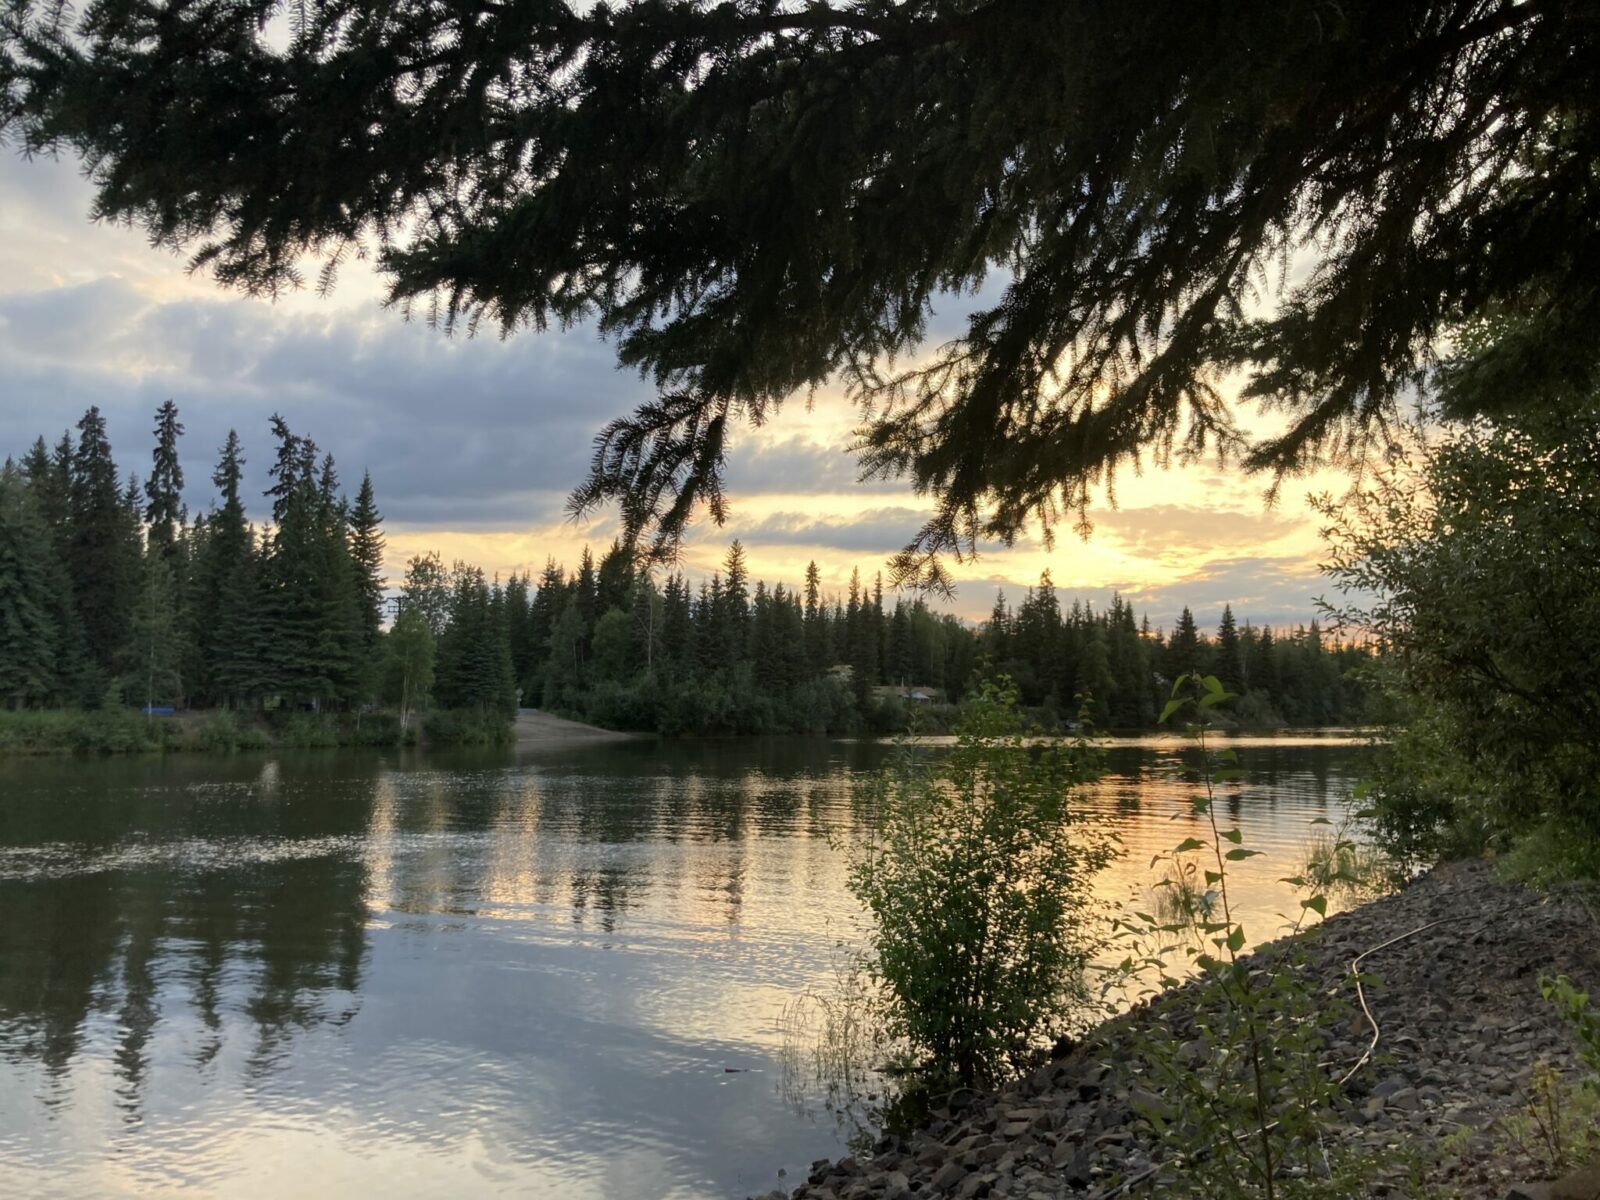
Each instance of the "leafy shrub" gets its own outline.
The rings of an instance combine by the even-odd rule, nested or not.
[[[464,709],[460,710],[436,710],[428,715],[424,723],[424,736],[428,743],[438,745],[474,745],[481,746],[505,744],[515,739],[511,721],[499,713]]]
[[[1572,1030],[1579,1043],[1580,1056],[1592,1074],[1584,1083],[1591,1090],[1600,1091],[1600,1011],[1591,1005],[1588,993],[1581,991],[1566,976],[1542,977],[1540,983],[1543,997],[1553,1004]]]
[[[402,731],[399,716],[392,712],[365,712],[355,716],[347,717],[338,732],[342,744],[353,746],[382,747],[396,746],[402,744]]]
[[[1600,403],[1586,395],[1555,412],[1472,427],[1373,474],[1351,502],[1323,502],[1332,550],[1328,571],[1352,602],[1338,615],[1389,647],[1387,680],[1401,723],[1371,792],[1380,830],[1400,854],[1426,855],[1508,846],[1532,830],[1546,829],[1554,839],[1600,845],[1600,805],[1594,804],[1594,781],[1600,773],[1594,664],[1600,660]]]
[[[241,736],[241,728],[239,722],[232,712],[224,711],[209,715],[201,725],[198,734],[198,741],[200,748],[212,751],[230,752],[238,749]]]
[[[885,1032],[905,1048],[911,1068],[928,1084],[987,1085],[1025,1058],[1045,1035],[1081,1016],[1087,999],[1081,972],[1092,950],[1094,919],[1089,880],[1112,856],[1111,841],[1101,826],[1071,804],[1078,789],[1098,775],[1098,763],[1086,741],[1040,747],[1030,744],[1031,728],[1018,711],[1016,690],[1005,680],[983,684],[960,720],[955,748],[930,762],[907,759],[878,773],[865,797],[875,814],[875,839],[854,865],[849,886],[873,918],[868,966],[883,988]]]
[[[1210,710],[1233,698],[1215,677],[1178,679],[1161,721],[1193,705],[1198,719],[1188,729],[1199,745],[1202,791],[1192,799],[1193,812],[1205,818],[1210,837],[1188,837],[1168,854],[1167,898],[1154,915],[1134,912],[1118,923],[1133,950],[1110,982],[1116,992],[1142,980],[1147,994],[1179,985],[1180,968],[1170,960],[1179,953],[1200,973],[1194,992],[1183,1000],[1184,1012],[1193,1014],[1193,1027],[1181,1042],[1167,1021],[1144,1021],[1133,1027],[1134,1055],[1112,1066],[1132,1077],[1135,1110],[1155,1129],[1176,1169],[1161,1174],[1160,1195],[1199,1198],[1339,1198],[1359,1193],[1358,1177],[1373,1165],[1351,1160],[1330,1163],[1323,1149],[1340,1085],[1324,1066],[1328,1026],[1338,1007],[1321,995],[1303,956],[1293,950],[1265,971],[1246,956],[1247,933],[1234,914],[1228,886],[1229,865],[1257,855],[1238,828],[1222,828],[1214,806],[1216,783],[1241,775],[1233,750],[1212,751],[1204,738]],[[1301,915],[1326,913],[1327,898],[1319,891],[1302,900]],[[1329,876],[1338,876],[1343,841],[1328,842]]]
[[[272,731],[273,742],[282,747],[293,748],[333,748],[339,746],[340,740],[337,725],[333,718],[324,714],[295,711],[275,714]]]

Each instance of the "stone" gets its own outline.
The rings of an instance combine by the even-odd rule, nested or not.
[[[967,1175],[967,1169],[958,1162],[951,1160],[946,1162],[935,1171],[929,1180],[929,1187],[939,1191],[948,1191]]]
[[[1166,1099],[1151,1090],[1141,1087],[1136,1087],[1130,1092],[1129,1101],[1135,1112],[1162,1119],[1169,1119],[1172,1113],[1172,1107]]]
[[[1401,1111],[1408,1112],[1415,1111],[1422,1105],[1419,1094],[1416,1088],[1406,1087],[1398,1090],[1388,1097],[1388,1106]]]
[[[1558,1180],[1551,1188],[1551,1200],[1600,1200],[1600,1162],[1595,1162]]]
[[[1395,1074],[1387,1077],[1378,1084],[1372,1088],[1372,1095],[1377,1097],[1386,1098],[1404,1089],[1410,1088],[1411,1084],[1409,1079],[1405,1075]]]

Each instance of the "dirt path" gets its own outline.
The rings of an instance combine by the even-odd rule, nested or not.
[[[519,709],[513,726],[518,744],[550,744],[625,740],[634,736],[556,717],[535,709]]]

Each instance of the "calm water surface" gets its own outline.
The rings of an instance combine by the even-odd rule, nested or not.
[[[420,1196],[739,1197],[801,1179],[811,1159],[840,1152],[844,1136],[819,1102],[797,1104],[781,1085],[782,1009],[793,996],[826,983],[855,912],[831,836],[852,828],[851,781],[886,753],[871,743],[788,741],[618,745],[450,756],[340,753],[119,761],[0,761],[0,1196]],[[1270,936],[1294,901],[1281,884],[1318,816],[1339,817],[1358,763],[1359,740],[1335,734],[1233,740],[1251,777],[1224,805],[1266,856],[1240,865],[1251,936]],[[1190,789],[1174,778],[1185,749],[1177,738],[1118,740],[1094,803],[1115,820],[1129,854],[1099,885],[1106,896],[1134,897],[1148,884],[1150,855],[1188,836],[1194,817],[1171,818]]]

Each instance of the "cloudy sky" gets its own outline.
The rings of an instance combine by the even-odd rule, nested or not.
[[[0,454],[21,454],[39,433],[52,442],[93,403],[104,411],[121,468],[145,472],[154,408],[172,397],[185,422],[184,463],[190,507],[207,505],[215,453],[231,426],[244,441],[251,494],[260,494],[271,449],[266,420],[274,411],[335,456],[348,486],[370,469],[385,516],[392,573],[411,555],[433,548],[499,573],[539,569],[549,555],[573,564],[584,542],[609,543],[611,514],[575,526],[562,513],[566,494],[584,475],[594,432],[648,396],[648,385],[616,367],[611,350],[590,330],[452,339],[381,308],[379,282],[359,265],[344,272],[331,299],[307,292],[271,303],[222,291],[132,229],[89,223],[90,190],[73,162],[25,161],[0,148]],[[1062,596],[1104,602],[1117,590],[1165,627],[1186,603],[1208,624],[1228,601],[1242,619],[1279,625],[1308,619],[1324,587],[1315,568],[1320,544],[1305,495],[1339,481],[1335,476],[1289,486],[1273,510],[1263,503],[1264,480],[1199,465],[1122,479],[1116,509],[1100,507],[1087,544],[1066,530],[1049,552],[1035,538],[960,567],[956,611],[981,620],[1000,586],[1014,599],[1048,567]],[[868,577],[920,526],[923,500],[892,484],[861,485],[847,451],[853,414],[839,396],[823,392],[809,411],[797,401],[762,431],[742,433],[734,443],[730,480],[734,509],[727,528],[700,527],[684,552],[690,573],[710,573],[734,536],[744,539],[756,576],[795,584],[815,558],[829,587],[843,589],[854,566]]]

